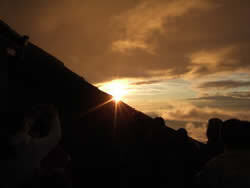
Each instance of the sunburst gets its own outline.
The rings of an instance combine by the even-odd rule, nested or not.
[[[120,101],[128,94],[128,85],[126,81],[120,80],[113,80],[113,81],[106,83],[102,86],[99,88],[104,91],[105,91],[113,96],[113,100],[118,103]]]

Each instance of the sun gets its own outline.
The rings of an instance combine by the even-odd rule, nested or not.
[[[118,87],[114,87],[110,92],[113,97],[113,99],[117,102],[119,102],[123,97],[124,95],[125,97],[126,91],[122,88]]]
[[[113,96],[113,100],[117,102],[121,101],[128,92],[128,85],[126,81],[120,80],[114,80],[112,81],[104,84],[99,88],[102,90],[112,95]]]

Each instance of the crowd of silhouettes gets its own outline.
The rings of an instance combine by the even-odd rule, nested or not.
[[[246,187],[250,186],[250,127],[249,122],[232,119],[225,121],[215,118],[208,120],[207,133],[208,140],[206,144],[201,143],[188,136],[188,132],[182,127],[176,131],[172,131],[173,136],[165,137],[164,132],[169,129],[162,117],[156,117],[151,123],[151,133],[145,135],[146,137],[140,142],[137,137],[140,137],[144,129],[140,122],[140,118],[135,121],[138,126],[138,133],[134,134],[135,143],[128,160],[127,172],[122,174],[120,187],[134,187],[142,185],[146,186],[153,185],[156,180],[160,188],[169,184],[168,182],[175,181],[176,187],[209,187],[213,188],[226,187]],[[46,159],[49,153],[54,153],[54,162],[64,160],[64,165],[71,160],[69,155],[58,145],[61,137],[61,128],[58,110],[52,105],[39,105],[23,113],[13,113],[14,117],[10,120],[10,124],[3,129],[6,137],[2,137],[2,144],[5,149],[1,166],[2,176],[1,187],[5,188],[10,187],[44,187],[53,185],[63,187],[72,187],[69,179],[65,173],[65,169],[61,168],[60,163],[51,168],[51,164],[47,166],[51,170],[40,168],[41,163],[46,166]],[[174,146],[169,143],[173,138],[178,144]],[[166,171],[172,169],[172,178]],[[170,164],[169,161],[177,161],[179,164]],[[147,166],[150,159],[152,162],[152,166]],[[173,155],[174,149],[179,155]],[[138,177],[135,173],[141,174]],[[140,179],[145,177],[149,179]],[[6,139],[3,143],[3,138]]]
[[[207,133],[208,139],[208,148],[210,160],[206,163],[204,168],[201,171],[196,177],[197,186],[206,188],[209,187],[225,187],[229,188],[234,187],[250,187],[250,141],[249,137],[250,133],[250,123],[247,121],[242,121],[237,119],[233,119],[227,120],[223,122],[218,119],[213,119],[209,121]]]

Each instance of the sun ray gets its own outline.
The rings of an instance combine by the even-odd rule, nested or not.
[[[86,112],[81,115],[82,116],[88,115],[87,114],[95,111],[100,108],[106,104],[107,104],[113,101],[113,99],[110,99],[96,106],[91,108]]]
[[[115,100],[115,104],[114,115],[114,120],[113,125],[114,137],[116,135],[117,121],[117,114],[118,104]]]

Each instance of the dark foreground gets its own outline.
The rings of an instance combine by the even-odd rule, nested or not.
[[[193,179],[205,163],[215,155],[221,152],[212,150],[206,145],[185,136],[166,126],[160,118],[153,119],[122,102],[116,105],[111,96],[101,91],[65,67],[63,63],[31,43],[24,45],[20,36],[2,23],[0,27],[0,58],[2,69],[1,75],[2,91],[8,91],[2,93],[7,101],[3,100],[1,112],[5,113],[7,108],[9,115],[27,110],[36,104],[54,104],[59,111],[62,129],[62,138],[60,144],[42,162],[42,169],[63,169],[64,173],[60,176],[58,181],[54,181],[55,186],[65,187],[64,180],[77,187],[154,187],[183,187],[194,186]],[[10,50],[6,54],[6,49],[15,50],[14,56]],[[52,181],[48,179],[49,184],[53,185]]]

